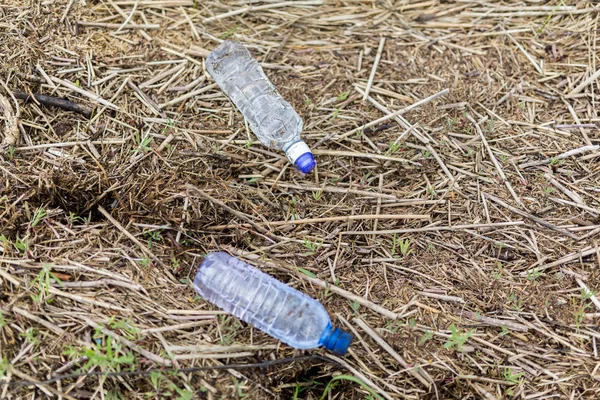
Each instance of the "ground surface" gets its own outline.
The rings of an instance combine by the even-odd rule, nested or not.
[[[600,120],[596,111],[598,6],[595,2],[343,1],[257,2],[251,10],[244,1],[159,0],[45,1],[4,1],[0,8],[0,141],[0,315],[3,386],[0,393],[8,398],[148,398],[413,399],[548,398],[589,399],[600,398],[599,315],[599,276],[600,190],[596,147]],[[322,301],[336,325],[353,333],[356,339],[343,360],[323,351],[296,351],[222,312],[194,294],[188,283],[204,253],[220,249],[242,257],[283,281]],[[280,153],[264,148],[245,127],[243,120],[204,70],[204,56],[224,38],[242,41],[263,64],[268,75],[304,119],[304,138],[315,151],[319,168],[305,177],[297,173]],[[64,98],[96,110],[92,116],[13,98],[19,90]],[[17,384],[84,372],[98,375],[61,378],[35,387]],[[363,125],[433,96],[412,109],[367,127]],[[137,373],[158,368],[208,368],[200,371]],[[128,376],[101,376],[116,371],[136,373]],[[232,366],[263,363],[250,369]],[[326,390],[332,375],[340,377]]]

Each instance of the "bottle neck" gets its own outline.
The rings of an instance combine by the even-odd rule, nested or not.
[[[324,347],[336,355],[343,356],[346,352],[353,338],[350,334],[338,328],[333,328],[331,324],[332,323],[328,323],[321,336],[319,341],[319,345]]]
[[[283,150],[292,164],[295,163],[296,159],[300,156],[306,152],[310,152],[309,148],[303,140],[296,140],[283,148]]]

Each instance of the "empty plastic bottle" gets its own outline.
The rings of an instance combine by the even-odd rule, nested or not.
[[[297,349],[310,349],[323,346],[337,355],[344,355],[352,340],[352,335],[332,326],[328,313],[319,302],[303,293],[281,282],[252,266],[223,252],[216,252],[208,255],[199,267],[193,283],[194,289],[207,300],[266,333]]]
[[[309,173],[316,165],[312,152],[306,143],[300,138],[303,125],[303,121],[290,104],[282,98],[265,74],[262,68],[245,47],[237,42],[225,41],[211,51],[206,60],[207,70],[221,89],[241,112],[248,122],[251,129],[257,137],[265,146],[284,151],[290,161],[296,168],[304,173]]]

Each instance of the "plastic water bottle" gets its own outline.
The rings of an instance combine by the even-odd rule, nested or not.
[[[250,127],[261,143],[268,147],[284,151],[291,163],[299,170],[304,173],[309,173],[316,165],[313,155],[309,147],[300,137],[303,126],[303,121],[290,104],[282,98],[265,74],[262,68],[243,45],[230,41],[224,41],[209,54],[206,60],[207,70],[221,89],[241,112],[248,122]]]
[[[328,313],[319,302],[303,293],[281,282],[252,266],[223,252],[216,252],[208,255],[199,267],[193,283],[194,289],[207,300],[228,312],[268,334],[297,349],[310,349],[323,346],[337,355],[344,355],[352,340],[352,335],[332,326]]]

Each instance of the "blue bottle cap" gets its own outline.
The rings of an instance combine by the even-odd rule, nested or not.
[[[303,173],[306,174],[312,171],[316,165],[313,154],[310,152],[308,152],[301,155],[296,159],[295,163],[295,167]]]
[[[334,354],[340,356],[344,356],[353,339],[352,335],[344,331],[339,328],[335,328],[330,330],[328,335],[324,339],[322,345]]]

